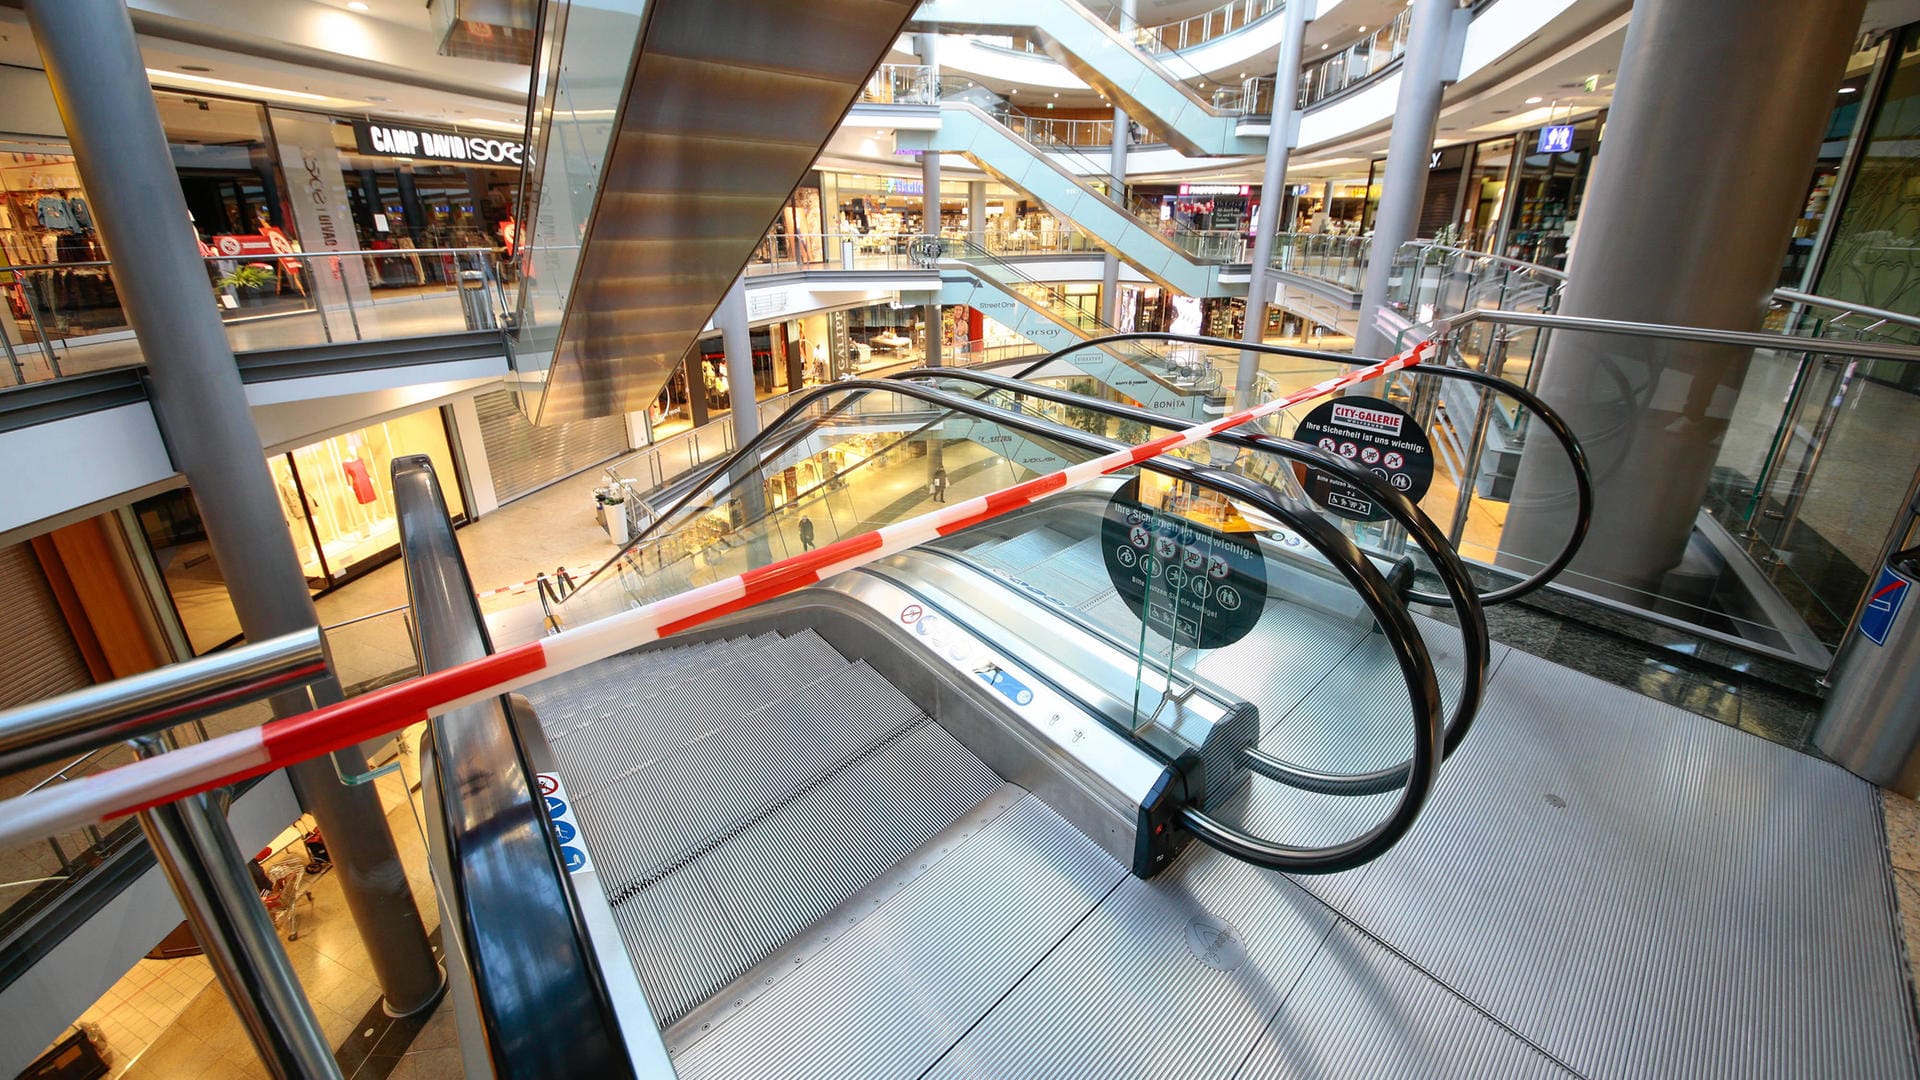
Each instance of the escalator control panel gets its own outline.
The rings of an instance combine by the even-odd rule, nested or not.
[[[1009,711],[1060,752],[1078,762],[1082,778],[1089,773],[1112,791],[1109,806],[1124,801],[1133,808],[1132,837],[1116,836],[1103,846],[1133,866],[1134,873],[1145,878],[1169,865],[1190,837],[1179,825],[1179,811],[1188,791],[1199,790],[1198,759],[1189,752],[1172,766],[1112,728],[966,624],[890,583],[867,577],[854,590],[861,600],[893,617],[900,626],[949,667],[994,693]],[[1087,831],[1111,832],[1112,819],[1104,826],[1084,821],[1074,822]]]

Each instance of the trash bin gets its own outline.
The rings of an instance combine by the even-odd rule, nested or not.
[[[851,239],[843,239],[841,245],[841,269],[846,270],[855,270],[855,245]]]
[[[1831,692],[1824,705],[1814,743],[1841,766],[1867,780],[1909,796],[1920,795],[1920,597],[1920,547],[1909,534],[1905,548],[1892,553],[1875,576],[1857,626],[1843,645]]]
[[[469,330],[486,330],[495,329],[497,324],[489,302],[485,272],[477,270],[467,270],[459,272],[460,297],[466,325]]]

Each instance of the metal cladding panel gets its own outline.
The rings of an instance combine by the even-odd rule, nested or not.
[[[1149,880],[1129,878],[927,1074],[932,1077],[997,1077],[1205,1078],[1230,1076],[1246,1058],[1327,935],[1334,913],[1285,877],[1257,869],[1196,845],[1171,869]]]
[[[0,656],[4,656],[5,681],[0,687],[0,707],[24,705],[85,687],[94,682],[30,544],[23,543],[0,548]]]
[[[680,1080],[714,1077],[818,1077],[828,1080],[918,1076],[984,1015],[1125,877],[1127,870],[1030,795],[928,868],[924,875],[896,893],[743,1011],[675,1058]]]
[[[1512,653],[1500,663],[1476,729],[1445,767],[1432,804],[1409,837],[1370,868],[1346,908],[1353,919],[1509,1027],[1586,1076],[1913,1077],[1920,1074],[1912,1000],[1890,898],[1891,886],[1874,788],[1827,763],[1525,654]]]
[[[477,395],[475,403],[481,426],[482,444],[498,500],[503,503],[629,451],[624,417],[615,416],[542,426],[530,424],[515,404],[512,392],[503,390]]]
[[[542,425],[644,408],[664,384],[827,141],[911,13],[916,0],[732,0],[723,4],[684,0],[651,0],[621,111],[600,177],[602,191],[586,235],[537,418]]]
[[[1540,1051],[1349,925],[1337,924],[1242,1068],[1233,1074],[1239,1080],[1287,1080],[1418,1078],[1425,1080],[1550,1080],[1574,1076]]]

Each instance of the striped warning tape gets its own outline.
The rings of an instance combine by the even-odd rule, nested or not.
[[[476,598],[483,599],[524,592],[535,588],[542,578],[537,578],[476,593]],[[567,574],[576,582],[583,581],[596,570],[597,566],[581,566],[572,568],[562,568],[554,573],[543,575],[545,579],[551,583],[555,582],[560,572]]]
[[[1432,345],[1424,341],[1406,353],[1314,385],[1256,407],[928,513],[491,655],[297,716],[284,718],[0,802],[0,850],[104,821],[264,773],[484,701],[829,578],[838,573],[958,531],[1111,473],[1296,405],[1420,363]]]

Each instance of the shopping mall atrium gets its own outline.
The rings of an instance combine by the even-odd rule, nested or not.
[[[1920,217],[1920,0],[0,0],[0,548],[0,1077],[553,1078],[1848,1078],[1920,1080]]]

